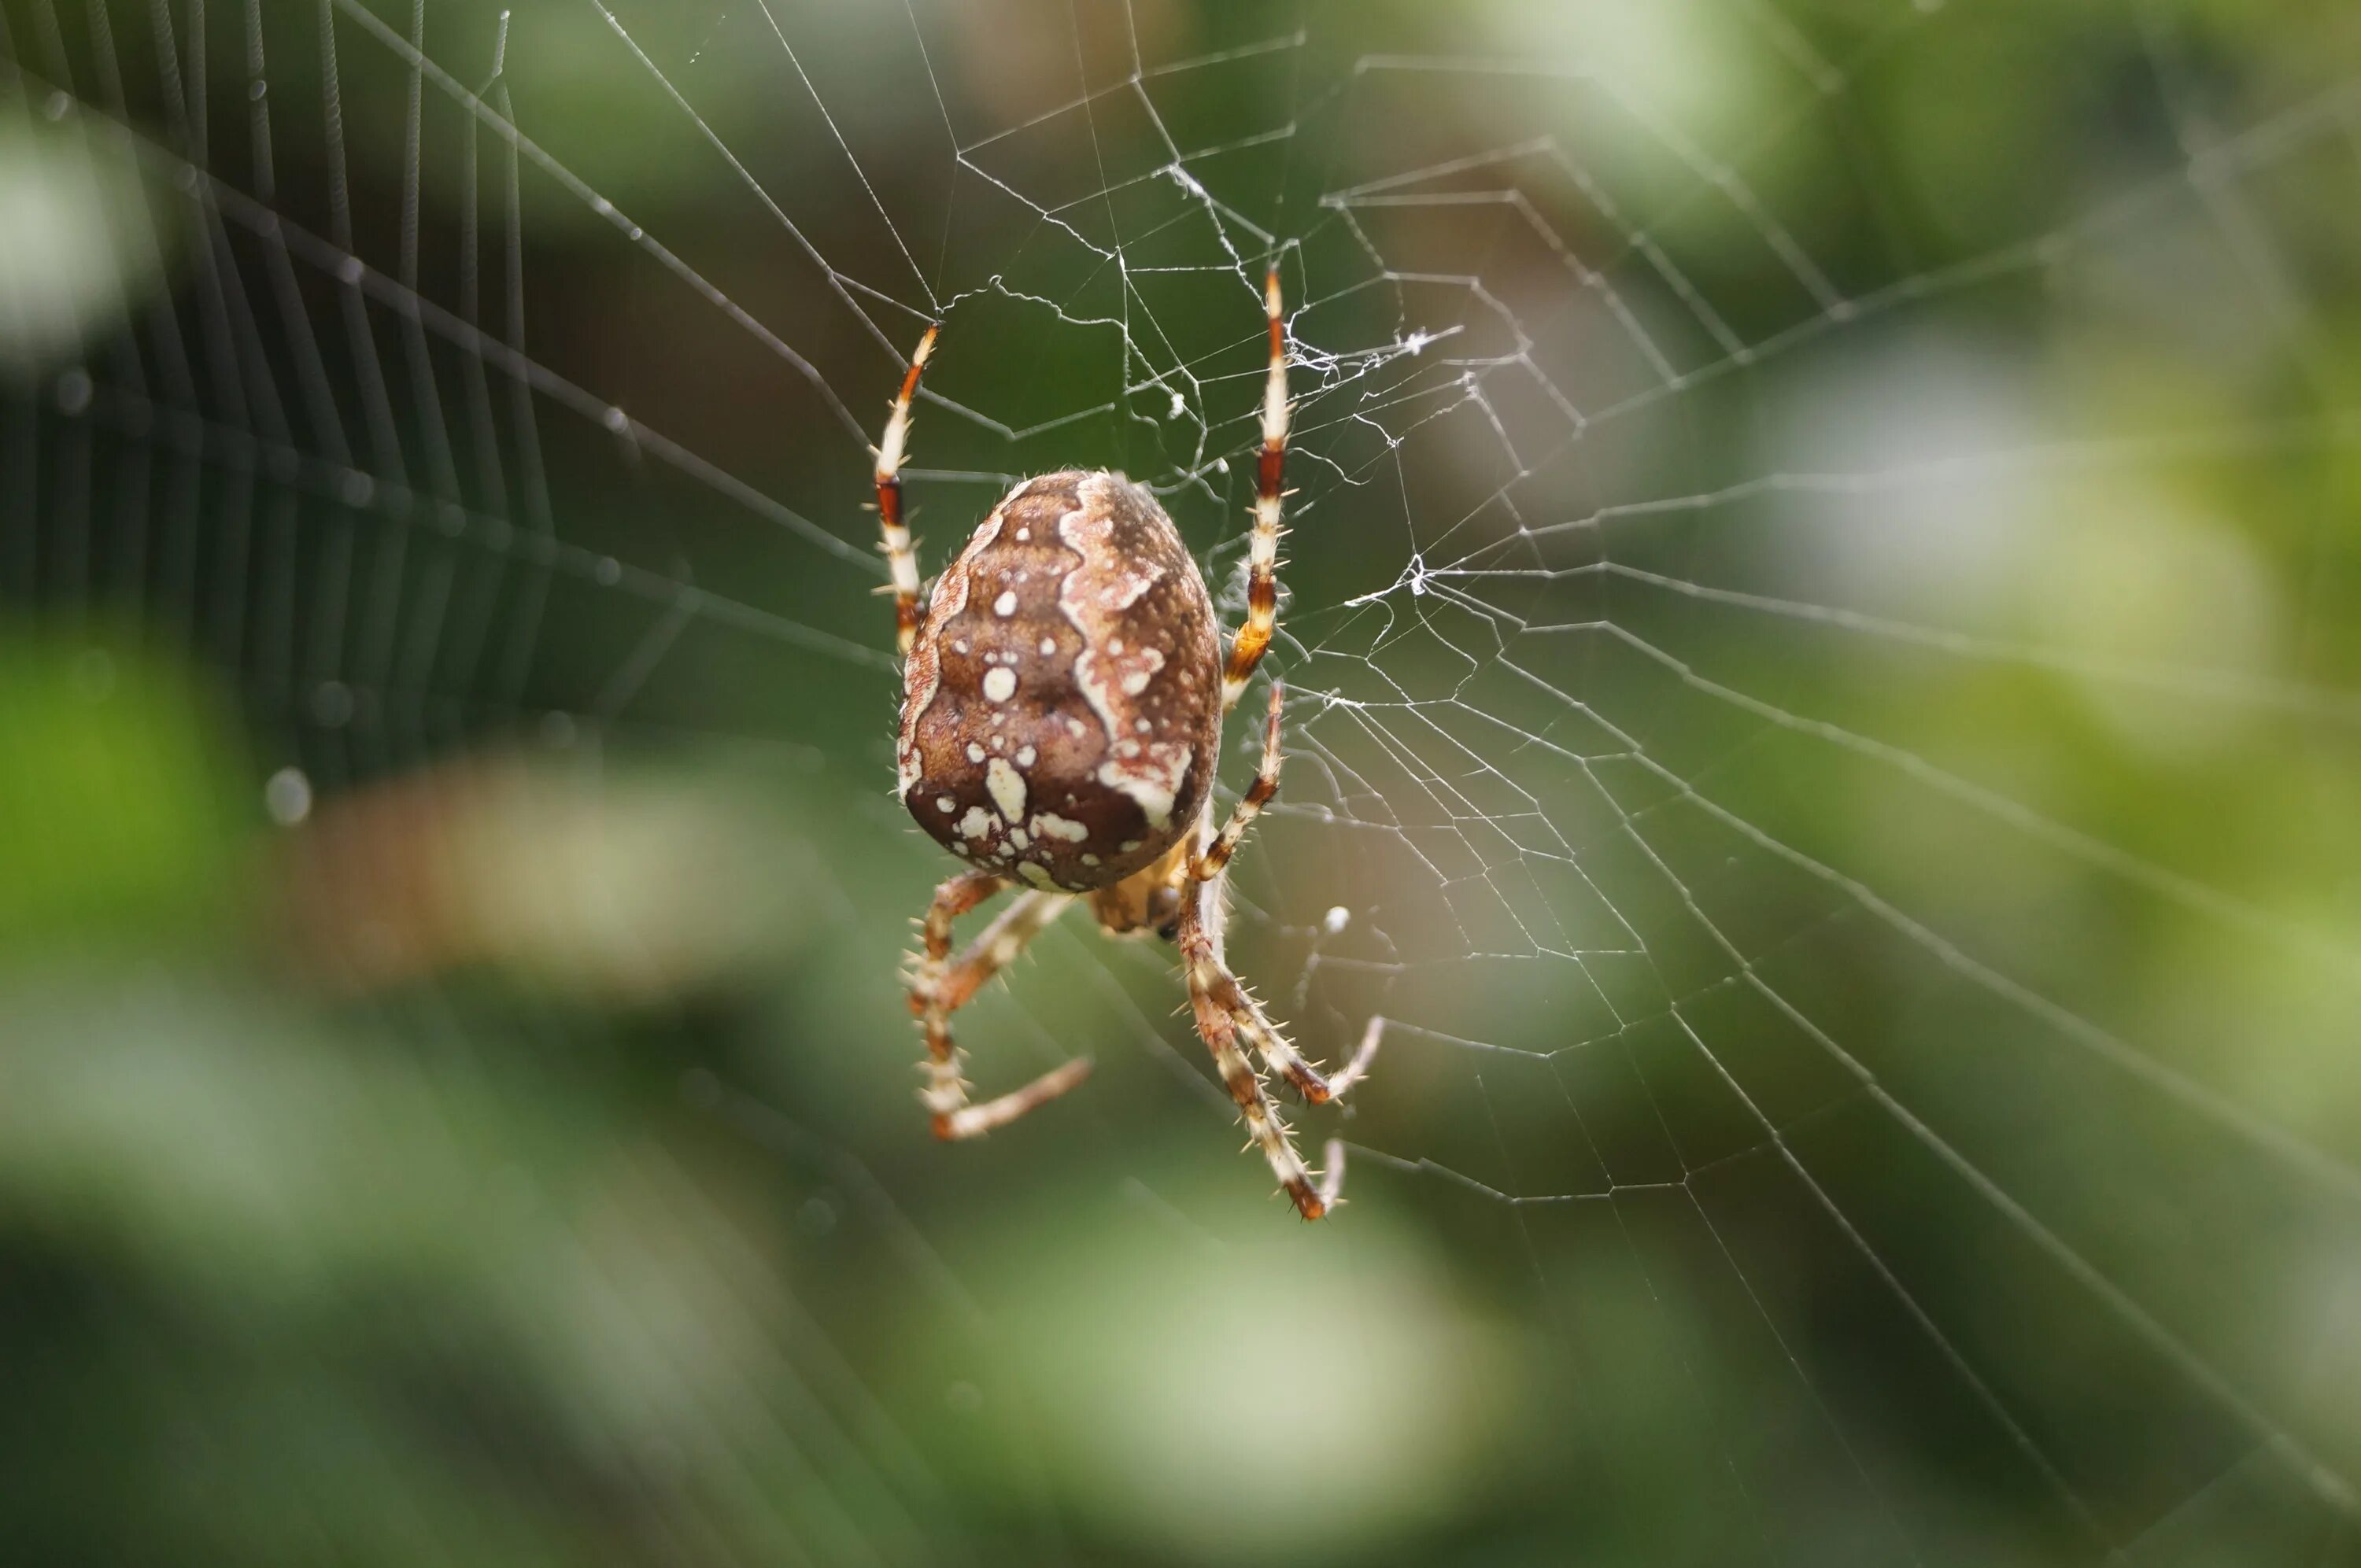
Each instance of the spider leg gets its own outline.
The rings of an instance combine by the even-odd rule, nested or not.
[[[1328,1080],[1332,1098],[1340,1097],[1365,1078],[1382,1041],[1387,1021],[1381,1014],[1369,1018],[1361,1040],[1345,1068]]]
[[[945,1014],[965,1005],[980,989],[1017,957],[1038,934],[1055,920],[1071,900],[1066,895],[1029,891],[1016,898],[954,959],[950,959],[939,972],[933,993]]]
[[[1323,1218],[1337,1200],[1333,1183],[1315,1186],[1259,1077],[1238,1045],[1235,1016],[1216,999],[1215,985],[1229,976],[1214,950],[1213,938],[1204,920],[1203,906],[1218,895],[1218,884],[1200,883],[1184,890],[1179,937],[1196,1026],[1213,1054],[1224,1085],[1279,1182],[1304,1220]]]
[[[1361,1045],[1345,1071],[1334,1080],[1326,1079],[1296,1051],[1219,959],[1218,926],[1222,912],[1217,902],[1210,914],[1215,928],[1216,970],[1206,981],[1214,997],[1273,1070],[1287,1078],[1312,1104],[1332,1102],[1364,1076],[1382,1037],[1382,1021],[1373,1019]],[[1200,882],[1213,882],[1224,875],[1227,864],[1257,816],[1278,792],[1282,756],[1281,726],[1284,692],[1280,683],[1273,681],[1262,755],[1257,777],[1210,846],[1191,862],[1191,875]]]
[[[1261,419],[1263,444],[1257,456],[1257,490],[1249,550],[1248,614],[1233,639],[1224,677],[1223,709],[1225,714],[1235,706],[1269,644],[1277,620],[1277,549],[1281,532],[1282,482],[1290,419],[1284,326],[1278,266],[1274,265],[1267,274],[1265,296],[1269,360]]]
[[[1202,882],[1222,875],[1233,854],[1266,805],[1277,795],[1282,761],[1281,729],[1284,689],[1280,681],[1272,681],[1262,755],[1256,778],[1212,844],[1192,863],[1190,873]]]
[[[1339,1099],[1364,1078],[1382,1041],[1385,1019],[1372,1017],[1354,1055],[1342,1071],[1329,1078],[1299,1053],[1265,1014],[1257,1003],[1224,968],[1224,983],[1216,988],[1237,1026],[1272,1069],[1284,1076],[1311,1104],[1325,1104]]]
[[[927,1048],[928,1084],[919,1096],[931,1113],[934,1135],[949,1142],[992,1132],[1076,1087],[1088,1076],[1093,1063],[1085,1057],[1066,1063],[1017,1090],[980,1104],[971,1104],[949,1025],[950,1015],[1021,952],[1028,942],[1058,916],[1071,900],[1058,895],[1031,892],[1012,903],[955,963],[950,960],[952,922],[1009,885],[1007,880],[991,872],[969,872],[946,880],[937,890],[923,925],[924,948],[910,991],[910,1009],[920,1020]]]
[[[913,645],[919,622],[919,579],[911,541],[903,515],[900,468],[905,455],[911,422],[910,409],[923,369],[936,342],[938,326],[928,325],[906,368],[880,445],[874,449],[876,500],[895,605],[898,652],[906,658]]]

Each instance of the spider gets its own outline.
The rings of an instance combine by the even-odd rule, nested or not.
[[[1225,822],[1215,828],[1212,789],[1223,724],[1268,649],[1277,622],[1277,556],[1290,411],[1279,275],[1273,266],[1264,286],[1269,360],[1263,403],[1246,616],[1223,656],[1214,609],[1199,569],[1156,497],[1117,472],[1065,470],[1019,483],[990,512],[924,598],[902,506],[901,477],[915,395],[939,328],[930,324],[909,361],[875,457],[876,501],[891,576],[905,685],[897,743],[898,796],[926,832],[973,866],[940,883],[925,917],[908,998],[926,1041],[921,1096],[938,1138],[961,1141],[1000,1128],[1080,1085],[1092,1063],[1079,1058],[1003,1096],[972,1103],[949,1019],[1074,901],[1086,900],[1101,927],[1119,937],[1151,931],[1178,945],[1196,1026],[1254,1139],[1303,1219],[1320,1219],[1337,1204],[1343,1175],[1342,1144],[1331,1141],[1319,1179],[1303,1163],[1240,1038],[1314,1104],[1334,1101],[1365,1075],[1383,1029],[1374,1018],[1346,1069],[1327,1079],[1289,1043],[1224,960],[1226,867],[1279,783],[1283,687],[1272,682],[1258,773]],[[1020,883],[1024,889],[954,960],[952,922]]]

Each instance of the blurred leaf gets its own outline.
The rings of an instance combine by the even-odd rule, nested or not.
[[[239,816],[230,803],[242,790],[225,731],[211,701],[185,673],[128,645],[29,639],[19,631],[0,643],[0,948],[100,938],[185,938],[211,934],[242,892],[242,868],[233,852]]]

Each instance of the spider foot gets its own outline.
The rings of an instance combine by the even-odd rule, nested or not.
[[[1343,1069],[1332,1077],[1326,1076],[1313,1064],[1303,1058],[1241,990],[1242,1004],[1232,1012],[1233,1021],[1276,1072],[1293,1086],[1308,1105],[1324,1105],[1336,1102],[1367,1075],[1369,1067],[1381,1044],[1386,1020],[1372,1016],[1356,1050]]]
[[[1323,1102],[1332,1102],[1341,1098],[1367,1076],[1369,1067],[1380,1047],[1387,1023],[1383,1015],[1371,1016],[1367,1025],[1362,1038],[1344,1069],[1325,1081],[1327,1093]]]
[[[1077,1058],[1040,1076],[1022,1088],[980,1104],[966,1104],[964,1085],[937,1085],[921,1091],[921,1098],[931,1112],[934,1135],[941,1141],[960,1141],[987,1134],[1071,1091],[1088,1078],[1094,1063],[1091,1058]]]
[[[1323,1215],[1340,1206],[1344,1201],[1341,1196],[1345,1167],[1345,1149],[1342,1139],[1331,1138],[1324,1144],[1323,1152],[1323,1168],[1320,1176],[1316,1191]],[[1316,1217],[1306,1213],[1306,1219]]]
[[[1274,1190],[1274,1196],[1286,1196],[1296,1205],[1300,1218],[1307,1223],[1323,1219],[1344,1205],[1342,1191],[1345,1162],[1343,1140],[1331,1138],[1323,1148],[1323,1170],[1317,1172],[1304,1171],[1305,1182],[1301,1186],[1290,1182]]]

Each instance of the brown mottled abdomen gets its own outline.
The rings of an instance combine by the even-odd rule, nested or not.
[[[1147,490],[1112,474],[1066,471],[1020,484],[990,514],[937,582],[906,665],[897,757],[902,800],[927,832],[972,863],[1042,887],[1081,892],[1109,886],[1154,862],[1195,820],[1212,780],[1220,734],[1221,658],[1213,612],[1202,578],[1163,510]]]

